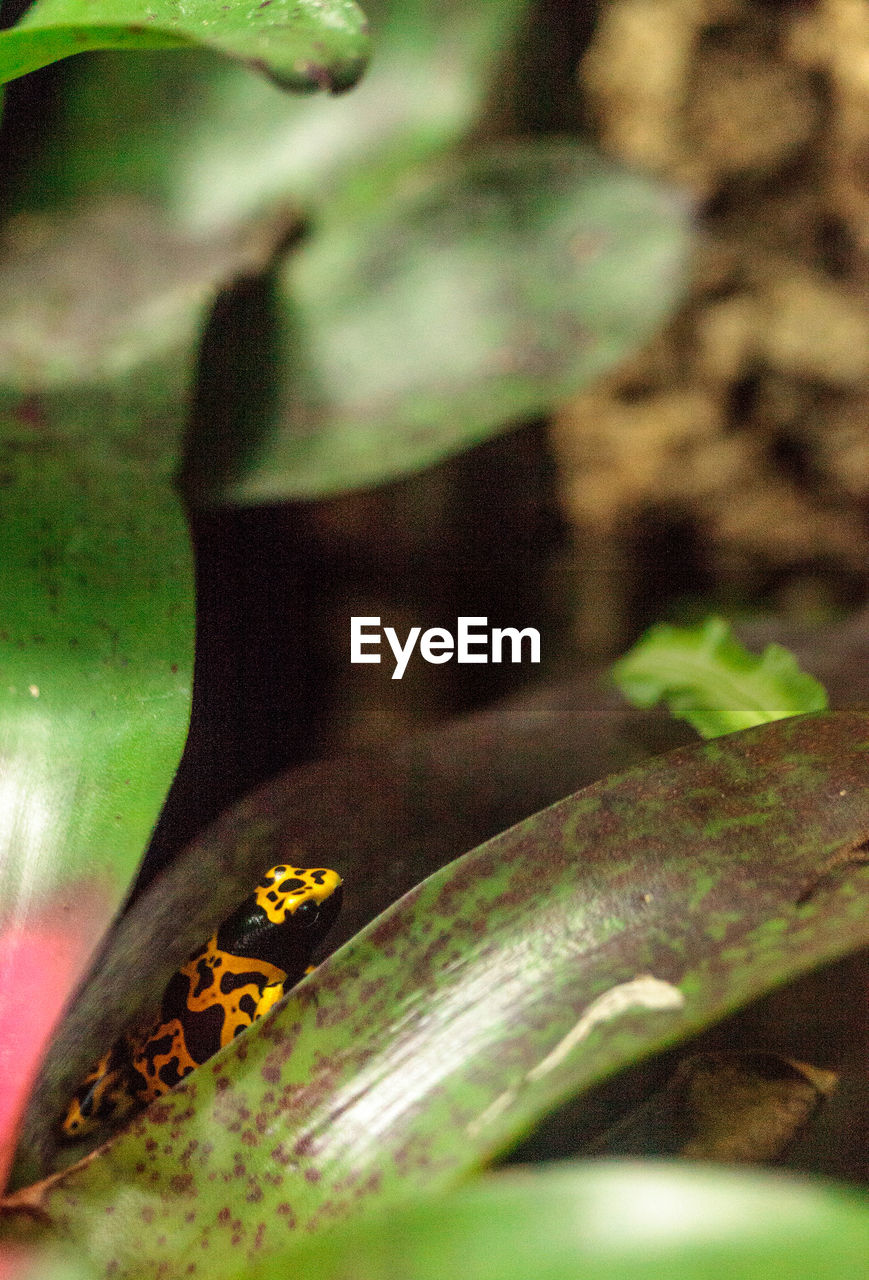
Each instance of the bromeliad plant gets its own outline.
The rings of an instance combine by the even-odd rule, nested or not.
[[[41,0],[0,41],[2,79],[83,49],[202,47],[142,62],[109,52],[82,64],[67,85],[53,139],[8,197],[0,275],[3,607],[0,745],[3,763],[0,1119],[7,1162],[25,1096],[51,1041],[23,1129],[6,1215],[5,1275],[237,1277],[310,1273],[435,1275],[460,1258],[472,1275],[528,1273],[516,1234],[536,1240],[537,1273],[582,1274],[629,1276],[647,1255],[651,1216],[626,1219],[619,1206],[648,1194],[669,1234],[660,1270],[687,1276],[727,1256],[748,1275],[789,1265],[797,1220],[816,1274],[842,1277],[865,1242],[865,1222],[846,1193],[734,1179],[663,1171],[565,1169],[527,1185],[516,1175],[456,1190],[557,1104],[634,1060],[693,1032],[777,983],[865,941],[865,873],[814,885],[819,869],[867,838],[866,715],[846,712],[784,721],[645,764],[525,817],[573,788],[562,772],[516,789],[522,742],[482,733],[457,757],[450,730],[399,752],[387,788],[341,766],[303,771],[254,794],[194,844],[126,914],[62,1025],[55,1022],[128,887],[180,754],[189,709],[193,607],[191,553],[175,476],[182,465],[187,500],[208,505],[324,495],[406,474],[500,431],[595,377],[659,325],[677,295],[689,234],[683,201],[568,141],[469,148],[467,141],[530,6],[451,4],[447,20],[429,0],[371,4],[376,60],[351,99],[289,99],[277,88],[346,88],[361,74],[369,46],[363,16],[349,0],[259,6],[88,5]],[[270,866],[285,861],[338,867],[347,885],[342,947],[283,1002],[91,1158],[62,1171],[54,1126],[81,1074],[131,1018],[152,1006],[169,974]],[[223,358],[215,293],[250,271],[266,280],[262,313],[237,358]],[[726,1239],[712,1227],[712,1204],[743,1215]],[[386,1214],[404,1243],[397,1256],[378,1215]],[[569,1231],[544,1226],[569,1203]],[[287,250],[288,230],[303,221],[309,234]]]

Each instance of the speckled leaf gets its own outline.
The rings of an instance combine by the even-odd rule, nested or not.
[[[115,1276],[183,1275],[191,1261],[217,1279],[236,1273],[239,1256],[267,1256],[283,1248],[289,1231],[315,1229],[366,1210],[448,1187],[513,1141],[555,1104],[625,1064],[700,1028],[774,985],[865,942],[869,931],[869,867],[856,865],[869,831],[869,712],[799,717],[680,751],[587,789],[532,817],[432,876],[331,957],[279,1007],[199,1070],[91,1161],[21,1196]]]
[[[291,97],[237,65],[198,53],[137,59],[109,53],[78,61],[44,152],[35,156],[23,200],[40,205],[47,194],[70,203],[99,194],[125,192],[161,204],[177,223],[197,233],[239,224],[266,205],[320,206],[350,187],[375,199],[388,174],[444,149],[474,126],[528,5],[528,0],[505,0],[482,5],[473,0],[372,0],[362,6],[371,22],[372,66],[349,98]]]
[[[253,5],[235,0],[216,5],[212,0],[189,0],[181,6],[174,0],[91,0],[84,9],[79,0],[36,0],[16,26],[0,33],[0,82],[8,81],[57,60],[88,50],[103,49],[155,50],[202,46],[246,63],[288,89],[348,88],[363,71],[368,51],[365,19],[353,0],[271,0]]]
[[[458,1275],[468,1280],[652,1280],[716,1280],[731,1275],[746,1280],[850,1280],[862,1273],[869,1250],[869,1207],[864,1197],[853,1190],[770,1174],[652,1163],[600,1162],[494,1175],[439,1198],[411,1205],[305,1243],[286,1254],[286,1273],[310,1280],[439,1280]],[[274,1259],[245,1272],[246,1280],[270,1280],[277,1272]]]
[[[0,1163],[5,1163],[11,1128],[52,1025],[128,887],[182,751],[189,711],[193,638],[192,560],[182,506],[172,486],[198,323],[219,279],[235,270],[245,253],[236,243],[186,245],[138,208],[105,207],[65,219],[23,218],[7,225],[0,269],[0,574],[0,752],[3,803],[0,812],[0,991],[15,993],[4,1001],[0,1050]]]
[[[214,458],[205,440],[191,461],[191,480],[201,498],[244,502],[310,495],[376,483],[428,465],[538,412],[594,379],[647,338],[668,314],[681,284],[688,241],[688,210],[682,199],[572,143],[499,147],[441,167],[424,181],[417,171],[405,177],[376,213],[366,203],[325,216],[316,233],[288,259],[278,337],[282,355],[271,422],[256,396],[248,409],[220,391],[221,365],[209,369],[209,431],[216,413],[222,435],[236,440],[222,473],[214,477]]]

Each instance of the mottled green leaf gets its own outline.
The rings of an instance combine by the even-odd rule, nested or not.
[[[190,479],[200,499],[245,502],[312,495],[377,483],[435,462],[542,410],[594,379],[647,338],[670,310],[682,282],[688,239],[687,205],[670,191],[618,168],[576,144],[542,143],[480,151],[469,160],[445,164],[424,181],[419,173],[408,174],[375,212],[367,203],[325,214],[317,231],[287,261],[277,339],[281,352],[274,409],[264,413],[261,396],[239,404],[221,392],[221,362],[210,368],[207,431],[234,438],[234,447],[219,476],[205,434],[190,460]]]
[[[0,33],[0,82],[8,81],[47,64],[87,50],[104,49],[156,50],[201,47],[223,53],[269,76],[283,87],[299,90],[348,88],[363,71],[368,51],[365,18],[353,0],[272,0],[252,5],[234,0],[219,5],[210,0],[190,0],[181,6],[174,0],[97,0],[83,7],[79,0],[36,0],[16,26]]]
[[[286,1253],[286,1273],[316,1280],[436,1280],[458,1275],[470,1280],[643,1280],[807,1280],[852,1280],[863,1272],[869,1251],[869,1201],[856,1191],[772,1174],[653,1163],[600,1162],[494,1175],[444,1196],[423,1201],[318,1238]],[[277,1273],[272,1259],[245,1272],[245,1280],[268,1280]]]
[[[151,1271],[173,1276],[207,1252],[210,1277],[235,1275],[239,1257],[269,1256],[285,1247],[287,1235],[452,1185],[524,1133],[545,1111],[619,1067],[698,1029],[788,978],[867,941],[869,868],[853,864],[869,831],[869,712],[792,718],[662,758],[587,789],[527,820],[429,878],[330,958],[280,1006],[199,1070],[90,1162],[30,1193],[28,1202],[118,1278]],[[350,894],[353,873],[342,865]]]
[[[769,644],[759,656],[749,653],[733,635],[728,624],[722,618],[710,617],[694,628],[662,624],[652,627],[612,668],[613,679],[627,699],[638,707],[650,707],[663,698],[673,716],[687,720],[704,737],[713,737],[790,716],[827,708],[827,695],[821,683],[801,670],[794,655],[778,644]]]

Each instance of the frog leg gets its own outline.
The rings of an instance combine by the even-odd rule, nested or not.
[[[105,1121],[123,1116],[135,1105],[134,1084],[131,1075],[131,1046],[128,1036],[122,1035],[104,1055],[86,1077],[72,1098],[61,1124],[61,1138],[74,1140],[84,1136],[101,1126]]]
[[[286,993],[284,981],[278,981],[265,986],[255,1009],[252,1020],[255,1021],[264,1016]]]

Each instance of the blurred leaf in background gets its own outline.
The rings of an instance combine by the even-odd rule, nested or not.
[[[803,1280],[808,1274],[820,1280],[842,1280],[859,1274],[869,1248],[869,1216],[864,1198],[834,1186],[815,1186],[779,1175],[648,1164],[597,1162],[496,1175],[444,1197],[390,1212],[287,1252],[286,1264],[310,1280],[338,1280],[350,1273],[362,1280],[432,1280],[460,1273],[476,1280],[575,1280],[700,1280],[736,1275],[742,1280]],[[250,1269],[249,1280],[264,1280],[274,1273],[272,1263]]]
[[[443,160],[431,173],[413,167],[374,203],[367,192],[355,203],[344,198],[323,213],[309,239],[290,255],[277,287],[275,403],[264,407],[261,397],[236,398],[219,345],[203,371],[207,397],[188,459],[187,483],[200,501],[246,502],[314,496],[382,482],[429,465],[536,414],[601,374],[648,337],[670,311],[684,282],[690,223],[689,205],[676,194],[617,169],[574,142],[539,143],[478,149],[470,159]],[[214,434],[224,442],[223,475],[215,473]]]
[[[636,707],[651,707],[663,698],[673,716],[687,720],[704,737],[712,737],[791,716],[825,709],[828,704],[825,689],[813,676],[801,670],[794,655],[779,644],[769,644],[760,656],[750,654],[732,634],[728,622],[713,616],[693,628],[659,624],[650,629],[612,668],[612,676],[620,690]]]

